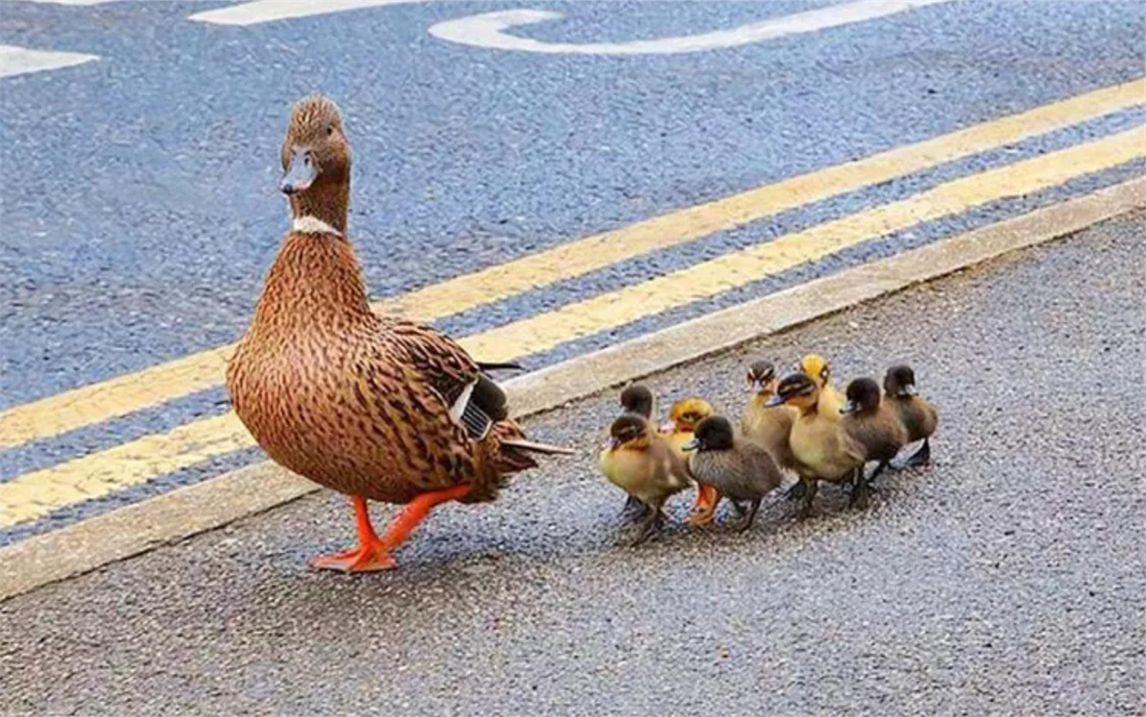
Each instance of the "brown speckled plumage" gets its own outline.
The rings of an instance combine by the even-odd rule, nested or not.
[[[335,105],[321,98],[308,98],[297,104],[283,152],[285,170],[292,147],[305,146],[321,170],[305,194],[291,196],[293,218],[314,217],[335,231],[289,231],[269,272],[250,328],[238,346],[228,370],[227,385],[237,415],[272,459],[298,474],[335,490],[372,500],[405,503],[422,493],[468,484],[473,486],[462,502],[492,501],[506,473],[535,465],[523,451],[502,445],[504,439],[523,438],[520,428],[506,417],[504,396],[454,340],[432,328],[372,313],[356,255],[345,233],[349,178],[349,152]],[[474,432],[450,415],[451,406],[473,385],[470,403],[481,409],[485,430]]]

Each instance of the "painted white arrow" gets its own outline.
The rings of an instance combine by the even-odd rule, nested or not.
[[[552,43],[509,34],[504,31],[514,26],[534,24],[563,17],[561,12],[527,9],[497,11],[459,18],[435,24],[428,31],[437,38],[466,45],[495,49],[553,54],[613,55],[676,54],[734,47],[869,20],[952,0],[858,0],[707,33],[614,43]]]

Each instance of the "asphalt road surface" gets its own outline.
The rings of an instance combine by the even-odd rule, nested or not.
[[[283,128],[290,103],[307,92],[323,91],[342,103],[355,153],[351,228],[373,293],[386,298],[606,230],[1143,77],[1146,6],[1137,2],[939,2],[878,18],[741,45],[683,54],[553,54],[473,46],[430,32],[441,24],[499,10],[561,11],[564,17],[505,30],[545,45],[622,43],[735,29],[826,7],[828,2],[413,2],[273,19],[274,2],[0,2],[0,215],[0,425],[5,411],[231,342],[241,334],[287,218],[275,189]],[[1144,123],[1142,99],[1092,117],[807,203],[794,202],[773,216],[438,317],[439,326],[462,336],[498,327],[928,190],[940,184],[1119,133]],[[32,518],[0,519],[0,545],[257,460],[257,450],[215,451],[126,479],[126,472],[219,440],[156,441],[93,467],[72,462],[222,415],[229,409],[220,382],[13,442],[0,435],[0,487],[26,476],[64,486],[63,497]],[[1140,175],[1146,167],[1141,150],[1134,157],[1052,186],[1009,194],[905,229],[873,235],[845,249],[709,296],[539,349],[524,358],[533,369],[725,306]],[[67,67],[20,74],[4,47],[78,54]],[[264,12],[244,25],[204,22],[201,12]],[[86,491],[78,486],[97,473],[115,489]],[[40,416],[48,422],[78,408],[64,401]],[[79,408],[122,399],[123,390],[110,389]]]
[[[1146,573],[1141,540],[1144,500],[1141,488],[1146,270],[1141,245],[1146,218],[1140,211],[1056,242],[759,342],[739,352],[653,377],[649,383],[666,399],[698,391],[729,412],[740,410],[744,365],[759,355],[786,362],[811,349],[830,355],[840,377],[876,372],[894,360],[914,364],[920,387],[943,411],[931,467],[890,476],[867,511],[850,511],[841,492],[824,490],[815,517],[799,523],[793,505],[774,497],[747,534],[671,527],[659,540],[635,549],[621,545],[620,496],[595,473],[594,450],[616,408],[614,395],[596,397],[527,422],[532,434],[578,446],[581,455],[523,475],[491,507],[443,507],[399,554],[400,570],[359,578],[306,571],[305,558],[351,540],[353,520],[345,499],[327,492],[0,605],[0,712],[110,714],[750,714],[1141,714],[1144,708]],[[681,496],[670,507],[680,519],[689,501]]]

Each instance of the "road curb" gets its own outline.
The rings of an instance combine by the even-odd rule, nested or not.
[[[1070,235],[1092,225],[1146,205],[1146,179],[1137,179],[832,275],[726,309],[508,381],[505,385],[516,418],[546,412],[628,381],[730,350],[736,346],[1016,251]],[[64,580],[283,504],[314,491],[318,487],[268,462],[244,468],[0,549],[0,601]]]

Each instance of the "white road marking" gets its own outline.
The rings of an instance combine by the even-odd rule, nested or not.
[[[8,45],[0,45],[0,77],[9,77],[28,73],[51,70],[82,64],[100,58],[95,55],[81,53],[37,50]]]
[[[189,17],[190,20],[214,24],[238,26],[251,25],[279,20],[305,17],[357,9],[420,2],[428,2],[432,0],[256,0],[233,6],[215,9],[194,14]]]
[[[851,2],[774,18],[729,29],[694,35],[611,43],[551,43],[509,34],[504,31],[518,25],[534,24],[563,17],[561,12],[526,9],[499,11],[464,17],[435,24],[428,31],[435,37],[457,43],[487,48],[553,54],[615,55],[672,54],[727,48],[879,18],[916,8],[952,0],[858,0]]]

